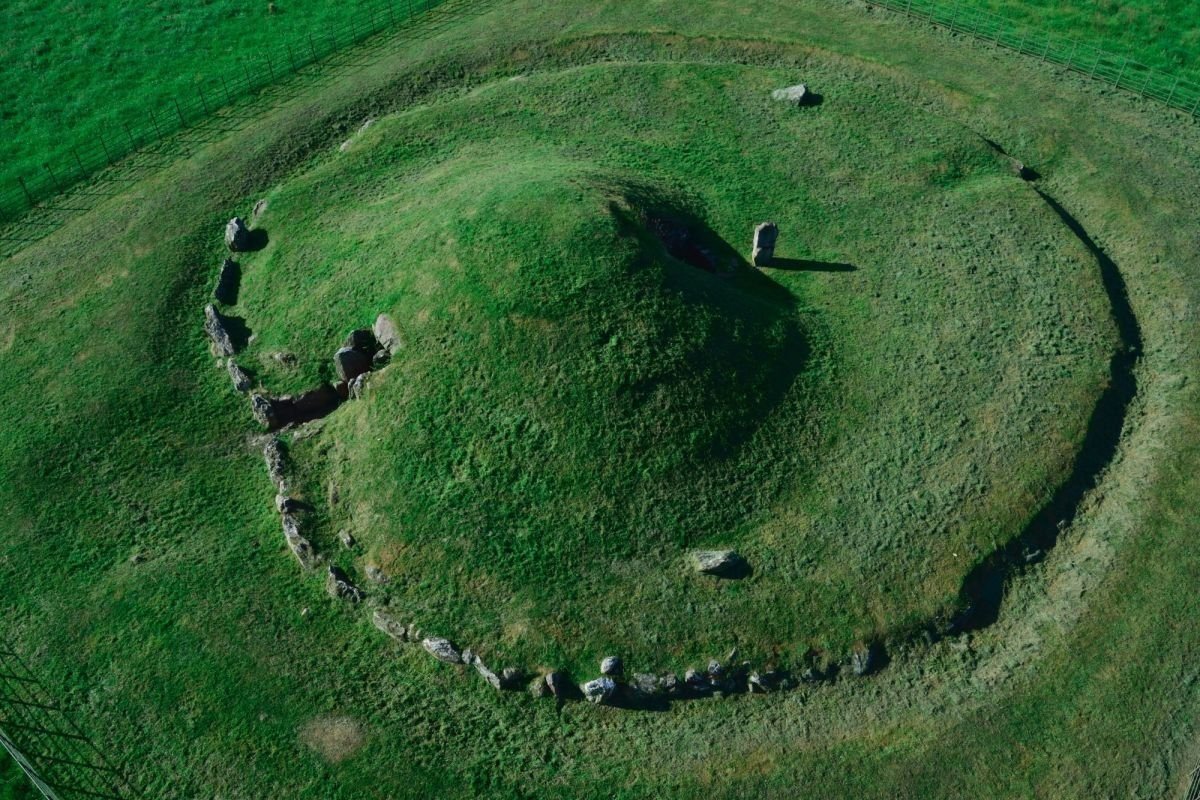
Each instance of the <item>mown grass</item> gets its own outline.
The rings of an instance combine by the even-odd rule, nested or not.
[[[12,435],[0,438],[0,630],[131,777],[141,797],[364,796],[794,797],[799,789],[821,796],[891,797],[1165,795],[1188,763],[1196,727],[1194,619],[1194,500],[1197,492],[1194,238],[1196,132],[1017,59],[987,55],[905,26],[817,3],[716,4],[703,16],[689,4],[514,4],[374,69],[315,88],[298,103],[144,181],[11,260],[0,287],[0,397]],[[1080,622],[1051,617],[1043,638],[1009,658],[1005,641],[1058,585],[1032,576],[997,630],[920,653],[899,653],[884,675],[785,696],[692,703],[650,716],[498,696],[476,678],[384,641],[362,616],[325,598],[318,581],[303,579],[283,548],[259,457],[245,442],[246,411],[205,352],[197,311],[210,294],[221,224],[231,210],[286,182],[289,170],[313,152],[333,158],[342,130],[409,101],[417,87],[485,82],[485,64],[561,67],[565,60],[626,60],[765,61],[754,98],[781,73],[819,75],[828,99],[805,123],[836,122],[848,144],[826,134],[797,164],[851,147],[856,136],[887,143],[911,128],[947,133],[929,149],[963,154],[971,170],[948,179],[934,160],[903,175],[952,206],[928,205],[910,224],[931,234],[985,208],[970,224],[1017,232],[1005,219],[1007,177],[975,150],[961,124],[987,134],[1040,168],[1048,188],[1075,213],[1123,269],[1146,339],[1137,429],[1104,485],[1106,515],[1069,534],[1057,564],[1090,563],[1082,544],[1097,536],[1115,549],[1110,577],[1085,591]],[[947,274],[931,269],[877,288],[896,305],[870,305],[872,285],[848,293],[845,273],[784,275],[819,348],[840,368],[817,385],[889,374],[832,335],[834,319],[869,343],[948,321],[935,339],[895,341],[902,356],[954,342],[955,326],[1038,288],[1000,282],[987,306],[945,307]],[[810,246],[820,259],[842,259],[849,230],[883,230],[897,177],[884,184],[842,179],[821,190],[846,193],[847,208],[820,218]],[[362,749],[344,762],[328,763],[300,735],[330,714],[352,714],[367,733]],[[497,105],[441,102],[393,124],[399,131],[428,115],[436,141],[470,134],[431,124],[460,109],[473,126],[492,129]],[[833,453],[883,401],[912,404],[899,383],[836,408],[848,427],[821,441]],[[1066,294],[1068,275],[1057,275],[1061,306],[1030,317],[1039,331],[1095,323],[1085,305],[1099,293]],[[540,37],[597,31],[677,30],[679,35],[548,46]],[[285,307],[312,305],[301,293],[260,303],[256,331],[290,332]],[[753,36],[766,20],[796,47],[690,40],[691,35]],[[335,345],[345,323],[340,309],[323,320],[309,313],[316,357]],[[344,306],[359,324],[378,311],[360,280]],[[1032,410],[1066,418],[1050,382],[1031,390]],[[901,260],[884,239],[851,277],[865,279],[869,265]],[[757,130],[764,123],[709,111],[700,94],[695,115]],[[275,247],[297,246],[306,232],[272,228]],[[938,375],[938,365],[923,362],[895,380]],[[838,117],[838,95],[863,98],[850,117]],[[715,220],[712,230],[745,237],[742,222]],[[997,385],[997,404],[1016,394],[1020,377]],[[812,131],[779,125],[773,135],[799,141]],[[1049,362],[1053,343],[1033,337],[1029,349]],[[328,423],[340,437],[355,434],[346,415]],[[908,490],[897,499],[919,511],[925,494]],[[1034,428],[1019,451],[1045,453]],[[848,163],[849,177],[892,162]],[[988,664],[999,664],[1005,683],[979,677]],[[550,70],[540,91],[552,99],[557,78]],[[417,271],[442,277],[441,262]],[[936,400],[960,402],[952,387]]]
[[[269,14],[267,0],[218,0],[202,3],[163,2],[133,5],[111,1],[57,4],[41,0],[18,0],[5,8],[6,36],[0,39],[0,128],[10,134],[0,138],[0,190],[17,192],[16,178],[51,180],[42,165],[46,162],[61,175],[75,172],[73,147],[96,147],[101,132],[115,143],[122,138],[122,123],[150,131],[145,109],[172,116],[171,96],[195,99],[197,86],[211,97],[222,96],[222,78],[242,80],[245,59],[258,64],[266,51],[281,61],[288,45],[300,52],[311,46],[308,38],[350,25],[363,11],[357,4],[324,0],[276,3],[277,13]],[[965,4],[991,11],[1033,29],[1046,29],[1200,82],[1200,6],[1193,0],[1173,0],[1169,3],[1080,1],[1063,4],[1037,0],[970,0]],[[396,3],[397,13],[403,16],[410,4]]]

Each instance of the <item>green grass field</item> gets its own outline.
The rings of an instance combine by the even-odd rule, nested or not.
[[[310,47],[309,38],[347,27],[362,15],[363,4],[310,0],[276,3],[277,13],[269,13],[267,0],[213,0],[203,3],[159,2],[143,6],[114,2],[52,4],[44,0],[18,0],[6,6],[6,36],[0,38],[0,56],[6,68],[0,73],[0,126],[11,134],[0,138],[0,190],[18,191],[17,176],[41,183],[49,179],[42,164],[46,163],[62,177],[76,171],[72,147],[97,148],[101,133],[116,146],[123,136],[121,124],[150,131],[146,108],[170,119],[174,113],[171,96],[195,99],[197,87],[213,99],[223,94],[221,79],[241,81],[244,60],[260,64],[263,52],[279,60],[289,46],[301,53]],[[1200,6],[1196,0],[1057,3],[1040,0],[970,0],[965,4],[997,13],[1019,24],[1078,39],[1200,83]],[[401,17],[409,5],[397,2]]]
[[[0,438],[0,634],[129,781],[121,797],[1070,797],[1175,795],[1197,759],[1194,512],[1199,479],[1196,216],[1200,133],[1190,120],[1002,51],[985,50],[892,16],[811,0],[643,4],[507,0],[417,39],[294,83],[285,101],[113,189],[111,195],[6,260],[0,273],[0,399],[9,435]],[[286,434],[314,545],[368,589],[366,609],[332,599],[285,549],[248,406],[209,352],[200,325],[222,255],[222,224],[266,197],[267,247],[245,257],[236,315],[254,335],[239,360],[270,393],[296,392],[327,378],[344,334],[387,311],[406,343],[366,392],[300,436]],[[597,658],[616,651],[632,670],[682,670],[738,647],[746,659],[801,668],[811,650],[843,664],[856,641],[884,640],[891,660],[880,673],[774,693],[679,702],[655,714],[497,693],[475,675],[388,640],[370,625],[370,609],[379,604],[501,662],[595,676]],[[1106,390],[1126,301],[1141,330],[1136,392],[1115,454],[1050,553],[1014,578],[995,625],[930,642],[913,633],[957,608],[966,575],[1019,532],[1070,474]],[[689,547],[736,544],[755,568],[745,581],[700,580],[682,564]],[[1093,253],[988,140],[1039,171],[1038,188],[1063,206],[1118,269],[1128,293],[1114,290]],[[754,270],[745,261],[754,223],[779,221],[781,268]],[[673,255],[654,232],[681,225],[711,256],[708,270]],[[823,95],[821,104],[797,109],[769,100],[770,90],[802,79]],[[370,564],[392,576],[383,586],[362,577]],[[361,547],[340,549],[338,530],[352,530]]]

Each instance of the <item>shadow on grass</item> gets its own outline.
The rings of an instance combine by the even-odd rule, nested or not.
[[[826,272],[852,272],[857,271],[857,267],[849,263],[827,262],[801,259],[775,258],[764,268],[788,271]]]

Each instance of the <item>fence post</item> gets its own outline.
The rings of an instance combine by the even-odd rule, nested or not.
[[[1124,57],[1122,67],[1114,83],[1117,88],[1121,88],[1120,83],[1121,79],[1126,71],[1128,64],[1128,57]]]
[[[294,54],[291,44],[287,43],[286,47],[287,47],[290,62],[294,73],[298,71]]]
[[[310,48],[313,58],[314,62],[318,60],[317,51],[316,53],[315,44],[311,32],[308,32],[308,40],[310,44]]]
[[[271,82],[274,82],[274,76],[273,63],[269,53],[264,53],[269,71],[269,75]]]
[[[1170,92],[1165,102],[1169,107],[1173,98],[1178,87],[1180,81],[1180,77],[1176,76]]]
[[[128,138],[129,138],[131,149],[136,149],[136,145],[135,140],[127,122],[122,122],[122,126],[123,126]]]
[[[109,165],[113,164],[113,159],[101,130],[97,130],[97,134],[105,154],[106,159]]]
[[[17,179],[26,198],[28,204],[31,209],[35,204],[33,197],[28,188],[23,177],[18,177]]]
[[[1100,63],[1105,55],[1104,51],[1097,50],[1097,55],[1092,68],[1089,74],[1089,78],[1093,78],[1095,75]]]
[[[201,85],[197,84],[196,88],[206,115],[212,112],[209,107]]]
[[[1200,110],[1200,95],[1198,95],[1195,103],[1194,103],[1190,113],[1195,117],[1199,108]]]
[[[1024,53],[1023,49],[1027,36],[1027,34],[1023,32],[1021,37],[1016,48],[1018,53]]]
[[[81,176],[86,175],[86,171],[84,168],[83,163],[78,153],[77,148],[72,148],[71,151],[75,159]]]
[[[149,114],[158,139],[162,139],[162,133],[155,114],[154,115],[153,108],[149,109]]]
[[[186,128],[186,121],[177,97],[173,93],[172,97],[175,108],[180,121],[181,128]]]
[[[59,183],[55,174],[51,168],[48,162],[44,162],[42,165],[44,169],[50,177],[51,181],[56,193],[61,192],[61,189]]]
[[[237,59],[243,70],[247,84],[247,91],[254,87],[253,86],[249,70],[241,56],[238,56]]]
[[[1048,35],[1046,45],[1040,60],[1040,63],[1045,63],[1047,57],[1049,53],[1051,42],[1052,41]]]
[[[1073,40],[1072,44],[1072,48],[1066,62],[1066,66],[1068,70],[1073,69],[1073,59],[1078,47],[1078,42]]]
[[[1151,69],[1147,71],[1147,76],[1139,92],[1139,96],[1144,97],[1147,88],[1154,73],[1155,72]]]

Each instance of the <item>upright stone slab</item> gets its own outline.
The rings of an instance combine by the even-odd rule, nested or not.
[[[240,265],[233,260],[227,258],[223,262],[214,291],[214,298],[225,305],[235,305],[237,301],[240,283]]]
[[[214,350],[219,357],[233,356],[235,352],[235,347],[226,327],[224,318],[211,303],[204,308],[205,319],[204,328],[213,344]]]
[[[373,333],[380,346],[384,348],[391,354],[395,354],[401,345],[399,330],[391,317],[386,314],[381,314],[376,318],[373,328]]]
[[[760,224],[755,228],[753,240],[751,262],[756,267],[768,266],[773,262],[775,245],[778,237],[778,226],[773,222],[765,222]]]
[[[234,217],[227,223],[225,231],[225,244],[231,252],[243,252],[250,249],[252,239],[249,228],[240,217]]]
[[[369,371],[371,363],[370,357],[351,347],[342,347],[335,354],[334,359],[336,372],[340,380],[349,383],[360,375]]]

